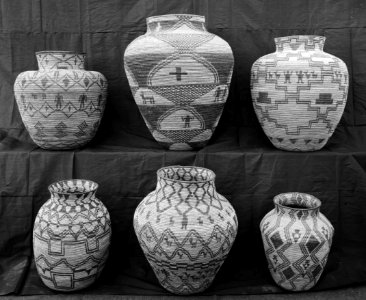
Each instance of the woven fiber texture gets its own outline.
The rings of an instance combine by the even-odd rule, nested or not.
[[[278,285],[285,289],[295,291],[303,291],[312,288],[318,281],[323,271],[327,261],[332,242],[334,231],[333,227],[327,218],[319,211],[321,204],[320,200],[311,195],[302,193],[286,193],[277,195],[274,199],[275,209],[271,210],[261,221],[260,226],[265,253],[268,263],[269,269],[274,280]]]
[[[36,217],[33,234],[34,257],[38,273],[45,285],[52,289],[60,291],[74,291],[87,287],[97,279],[101,272],[108,256],[111,236],[111,223],[109,213],[103,204],[95,195],[98,185],[92,181],[84,180],[66,180],[52,184],[49,188],[52,197],[41,207]]]
[[[275,39],[277,51],[262,57],[253,64],[251,75],[251,92],[255,111],[264,131],[274,146],[280,149],[294,151],[312,151],[321,149],[327,142],[340,120],[346,104],[349,78],[347,68],[344,62],[335,56],[323,52],[325,37],[317,36],[289,36]]]
[[[208,142],[219,121],[225,103],[228,95],[233,68],[233,56],[230,46],[222,39],[206,30],[204,16],[188,15],[166,15],[147,18],[147,33],[134,40],[127,48],[124,55],[124,64],[126,73],[132,93],[147,126],[156,140],[164,146],[172,150],[187,150],[202,147]]]
[[[42,51],[36,53],[39,67],[39,71],[27,71],[19,74],[14,84],[14,93],[23,122],[34,142],[39,146],[45,149],[71,149],[83,146],[93,138],[99,126],[104,110],[107,91],[107,82],[104,76],[97,72],[84,70],[84,63],[85,55],[66,51]]]
[[[140,244],[161,285],[169,291],[176,294],[189,294],[201,292],[209,287],[229,252],[236,236],[238,224],[235,212],[230,203],[221,195],[216,192],[214,181],[215,174],[210,170],[198,167],[180,166],[171,166],[157,170],[158,178],[156,190],[150,193],[138,206],[134,215],[134,228]]]

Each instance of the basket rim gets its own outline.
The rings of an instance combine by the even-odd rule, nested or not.
[[[86,55],[86,53],[84,52],[71,51],[65,50],[43,50],[39,51],[36,51],[35,53],[36,55],[41,54],[69,54],[82,55]]]
[[[291,207],[286,205],[284,205],[279,203],[279,198],[283,196],[296,195],[308,196],[316,201],[316,206],[312,207],[296,208],[296,210],[308,211],[317,210],[322,206],[321,200],[320,200],[316,197],[312,195],[307,193],[297,192],[287,192],[285,193],[281,193],[275,196],[273,199],[274,204],[278,206],[282,207],[286,209],[295,209]]]
[[[196,166],[190,166],[174,165],[170,165],[172,166],[167,166],[159,168],[156,172],[158,178],[165,180],[183,183],[203,183],[210,182],[215,180],[216,176],[215,172],[210,169],[204,167]],[[170,178],[167,178],[163,176],[161,174],[164,169],[168,169],[169,168],[193,168],[207,170],[210,175],[207,176],[212,178],[209,179],[203,180],[182,180]]]
[[[98,189],[99,185],[94,181],[87,179],[65,179],[63,180],[55,181],[48,186],[48,189],[50,193],[54,193],[62,195],[79,195],[86,194],[91,192],[95,192]],[[54,189],[53,187],[57,185],[55,184],[60,184],[68,182],[70,182],[70,181],[74,183],[74,182],[79,181],[86,181],[94,185],[94,188],[92,188],[89,190],[85,192],[59,192],[55,190]]]
[[[180,13],[173,14],[175,13],[171,14],[168,14],[152,16],[146,18],[147,25],[148,24],[157,21],[160,19],[169,19],[169,18],[173,19],[179,16],[195,17],[195,18],[199,19],[199,21],[205,22],[205,16],[203,15],[190,14]]]

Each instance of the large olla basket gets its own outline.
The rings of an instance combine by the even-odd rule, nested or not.
[[[138,206],[134,215],[134,228],[140,244],[161,285],[172,293],[179,294],[189,294],[201,292],[209,287],[233,245],[237,233],[238,225],[235,210],[225,197],[217,193],[214,182],[215,174],[211,170],[199,167],[183,166],[170,166],[159,169],[157,173],[157,182],[156,189],[145,197]]]
[[[205,27],[205,18],[202,16],[182,14],[173,14],[151,17],[147,19],[147,32],[133,41],[127,48],[124,55],[124,67],[132,93],[147,126],[155,139],[162,145],[171,150],[188,150],[205,146],[212,135],[219,121],[225,103],[228,96],[233,68],[233,55],[229,44],[219,37],[207,31]]]
[[[320,211],[321,204],[320,200],[311,195],[302,193],[285,193],[277,195],[274,199],[275,208],[265,215],[260,224],[264,248],[270,272],[275,282],[280,286],[285,289],[293,291],[303,291],[312,288],[318,281],[326,265],[331,246],[334,233],[334,228],[327,218]]]
[[[49,189],[51,196],[40,209],[35,219],[33,234],[33,245],[35,262],[38,273],[45,285],[52,289],[59,291],[75,291],[91,285],[99,276],[105,265],[108,255],[111,236],[111,225],[110,216],[105,206],[95,195],[98,185],[93,181],[76,179],[60,181],[50,185]]]
[[[99,126],[104,111],[107,92],[107,81],[101,73],[93,71],[88,71],[84,69],[85,54],[66,51],[41,51],[36,53],[39,69],[38,71],[27,71],[19,74],[14,84],[14,93],[23,122],[33,141],[41,148],[54,150],[65,149],[72,149],[84,146],[93,138]]]
[[[276,52],[261,57],[252,65],[251,80],[251,91],[254,108],[262,128],[274,146],[280,149],[292,151],[312,151],[321,149],[327,142],[340,120],[346,104],[349,78],[347,68],[344,62],[340,59],[323,51],[325,37],[319,36],[301,36],[276,37]]]

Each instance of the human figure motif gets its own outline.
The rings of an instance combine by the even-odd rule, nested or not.
[[[186,215],[184,213],[182,221],[182,225],[181,229],[184,230],[188,229],[187,228],[188,223],[188,219]]]
[[[184,128],[190,128],[190,121],[194,119],[195,118],[189,115],[184,116],[186,117],[181,117],[181,118],[184,123]]]
[[[266,73],[268,74],[268,79],[272,79],[273,76],[271,72]]]
[[[281,74],[276,71],[275,74],[276,78],[279,79],[281,75]]]
[[[167,245],[167,246],[171,246],[172,245],[172,241],[170,241],[168,236],[165,236],[164,239]]]
[[[298,83],[304,83],[303,80],[304,75],[303,71],[299,71],[298,73],[296,70],[296,74],[298,78],[297,84]]]
[[[80,110],[85,108],[85,104],[87,101],[87,96],[85,94],[81,94],[79,98],[80,108]]]
[[[313,71],[310,73],[312,73],[312,77],[315,78],[317,78],[317,74]]]
[[[215,233],[214,239],[215,237],[216,242],[221,242],[221,235],[219,233]]]
[[[213,102],[219,102],[221,98],[222,99],[226,94],[226,88],[222,89],[219,86],[216,90],[215,95],[215,101]]]
[[[304,72],[307,79],[311,78],[310,77],[310,74],[307,70],[306,72]]]
[[[292,72],[288,71],[286,72],[284,72],[285,80],[284,84],[285,83],[291,83],[290,77],[291,79],[291,74],[294,72],[290,71]]]
[[[62,108],[63,96],[58,93],[55,97],[56,109],[60,109]]]
[[[192,237],[190,237],[189,241],[192,247],[193,248],[197,247],[197,243],[198,243],[197,239],[195,239]]]

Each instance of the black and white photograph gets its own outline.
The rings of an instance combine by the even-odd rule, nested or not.
[[[210,300],[263,300],[366,299],[366,0],[0,0],[0,298],[12,300],[158,300],[183,299]]]

